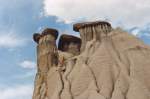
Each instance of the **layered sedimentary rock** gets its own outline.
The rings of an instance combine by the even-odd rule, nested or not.
[[[49,47],[45,47],[38,50],[38,67],[43,67],[41,68],[43,71],[47,70],[43,74],[37,73],[39,75],[43,75],[39,77],[37,76],[35,82],[35,87],[34,92],[33,99],[150,99],[150,71],[149,73],[150,67],[150,47],[144,44],[142,41],[119,28],[115,29],[111,27],[110,23],[101,21],[93,22],[78,23],[73,26],[74,30],[80,33],[81,39],[73,36],[67,35],[62,35],[59,40],[58,49],[56,47],[55,43],[47,43]],[[34,40],[40,45],[41,40],[51,34],[50,40],[55,42],[56,38],[57,38],[53,31],[48,31],[50,32],[43,36],[39,34],[35,34]],[[49,59],[44,57],[43,61],[39,54],[41,52],[45,53],[44,50],[47,49],[48,54],[41,54],[46,55],[50,57]],[[45,44],[45,42],[41,44]]]

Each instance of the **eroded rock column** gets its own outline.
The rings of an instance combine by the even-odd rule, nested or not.
[[[62,65],[61,67],[63,68],[61,73],[62,77],[62,80],[64,85],[63,85],[64,87],[62,89],[62,93],[60,95],[61,99],[73,99],[73,96],[71,92],[71,83],[69,79],[68,78],[68,77],[74,66],[75,62],[75,60],[71,58],[80,54],[81,39],[77,37],[71,35],[67,35],[65,34],[61,36],[59,41],[59,45],[58,47],[60,51],[59,52],[59,58],[61,63],[60,65]],[[65,62],[61,62],[62,60]]]
[[[54,29],[48,28],[44,30],[41,34],[35,33],[33,36],[34,41],[37,43],[37,74],[35,80],[36,78],[35,83],[35,87],[33,97],[33,99],[47,99],[47,75],[48,71],[52,68],[50,67],[56,66],[58,61],[57,56],[58,56],[56,44],[56,40],[58,35],[58,31]]]
[[[76,63],[79,65],[75,65],[74,71],[69,78],[73,79],[73,75],[76,75],[76,79],[72,82],[72,91],[74,97],[75,95],[74,99],[149,99],[150,97],[149,85],[150,80],[145,78],[147,78],[150,76],[150,74],[148,70],[150,62],[147,60],[149,56],[149,46],[146,45],[138,39],[132,35],[124,31],[116,29],[112,30],[110,24],[106,22],[92,22],[88,23],[83,23],[75,24],[74,26],[74,30],[80,32],[82,43],[81,50],[82,52]],[[95,49],[95,47],[96,43],[99,43],[97,48],[97,45]]]
[[[111,82],[111,72],[107,72],[110,70],[111,70],[111,60],[105,48],[104,43],[106,41],[103,41],[111,31],[112,30],[111,26],[108,22],[104,22],[100,21],[98,22],[93,22],[79,23],[74,25],[74,30],[80,32],[81,37],[82,41],[81,50],[82,51],[78,58],[77,59],[75,67],[70,76],[70,79],[73,79],[73,76],[76,75],[76,77],[72,82],[72,91],[74,98],[75,99],[110,99],[112,88],[113,82]],[[105,78],[102,76],[106,76],[106,80],[102,80]]]

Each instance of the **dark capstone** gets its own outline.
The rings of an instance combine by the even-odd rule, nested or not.
[[[47,28],[43,30],[45,31],[42,32],[42,36],[49,35],[50,34],[54,36],[56,40],[58,36],[58,31],[56,29],[48,28]]]
[[[93,22],[89,22],[77,23],[73,25],[73,30],[77,32],[79,32],[79,29],[82,28],[89,26],[103,25],[109,25],[107,26],[111,27],[111,24],[105,21],[97,21]]]
[[[81,39],[77,37],[70,35],[65,34],[61,35],[58,45],[58,49],[62,51],[66,51],[66,47],[68,47],[71,42],[79,44],[81,47]]]
[[[33,40],[37,43],[38,43],[40,38],[41,38],[41,35],[38,33],[34,33],[33,36]]]
[[[47,28],[43,30],[41,34],[38,33],[34,33],[33,36],[33,40],[37,43],[39,43],[40,38],[46,35],[53,35],[55,38],[56,40],[58,36],[58,31],[56,29],[48,28]]]

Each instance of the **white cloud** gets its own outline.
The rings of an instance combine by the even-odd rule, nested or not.
[[[136,36],[139,36],[140,32],[140,29],[138,28],[136,28],[132,30],[131,33]]]
[[[31,69],[37,68],[36,67],[36,63],[32,61],[28,60],[23,60],[25,61],[22,61],[19,65],[24,68]]]
[[[0,88],[0,99],[31,99],[32,98],[33,88],[31,85],[17,85],[19,86],[11,87]]]
[[[18,36],[14,33],[4,33],[6,34],[2,33],[4,34],[0,34],[0,48],[4,47],[5,48],[12,48],[20,46],[23,46],[26,42],[26,40]]]
[[[111,20],[114,25],[124,25],[127,27],[135,26],[139,26],[144,24],[148,22],[150,22],[150,12],[149,14],[150,6],[150,0],[44,0],[44,7],[45,15],[56,16],[58,17],[58,20],[63,20],[67,22],[69,22],[81,20],[85,19],[86,20],[108,19]]]
[[[150,24],[147,24],[141,27],[136,27],[130,30],[129,31],[129,32],[138,37],[147,36],[145,37],[150,37]]]

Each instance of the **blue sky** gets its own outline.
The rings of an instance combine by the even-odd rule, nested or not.
[[[33,43],[32,37],[33,33],[37,32],[41,32],[41,30],[47,27],[55,28],[59,30],[60,34],[65,33],[69,33],[75,35],[79,35],[72,30],[72,24],[76,22],[82,21],[93,20],[107,20],[112,23],[113,27],[119,26],[128,31],[132,34],[138,37],[146,43],[150,45],[150,22],[148,10],[150,10],[149,6],[146,5],[150,3],[148,0],[135,2],[130,2],[136,0],[131,0],[126,3],[123,0],[117,1],[119,0],[106,0],[101,4],[100,0],[93,0],[89,3],[84,0],[80,1],[81,0],[72,1],[74,0],[60,0],[62,1],[56,0],[0,0],[0,59],[0,91],[1,99],[31,99],[33,87],[34,79],[36,71],[36,45],[34,41]],[[133,9],[131,11],[130,8],[132,5]],[[126,7],[122,6],[125,3]],[[112,8],[115,11],[111,11]],[[143,3],[141,6],[141,2]],[[115,5],[119,5],[118,7]],[[107,8],[109,5],[109,9]],[[117,8],[121,7],[120,9]]]

